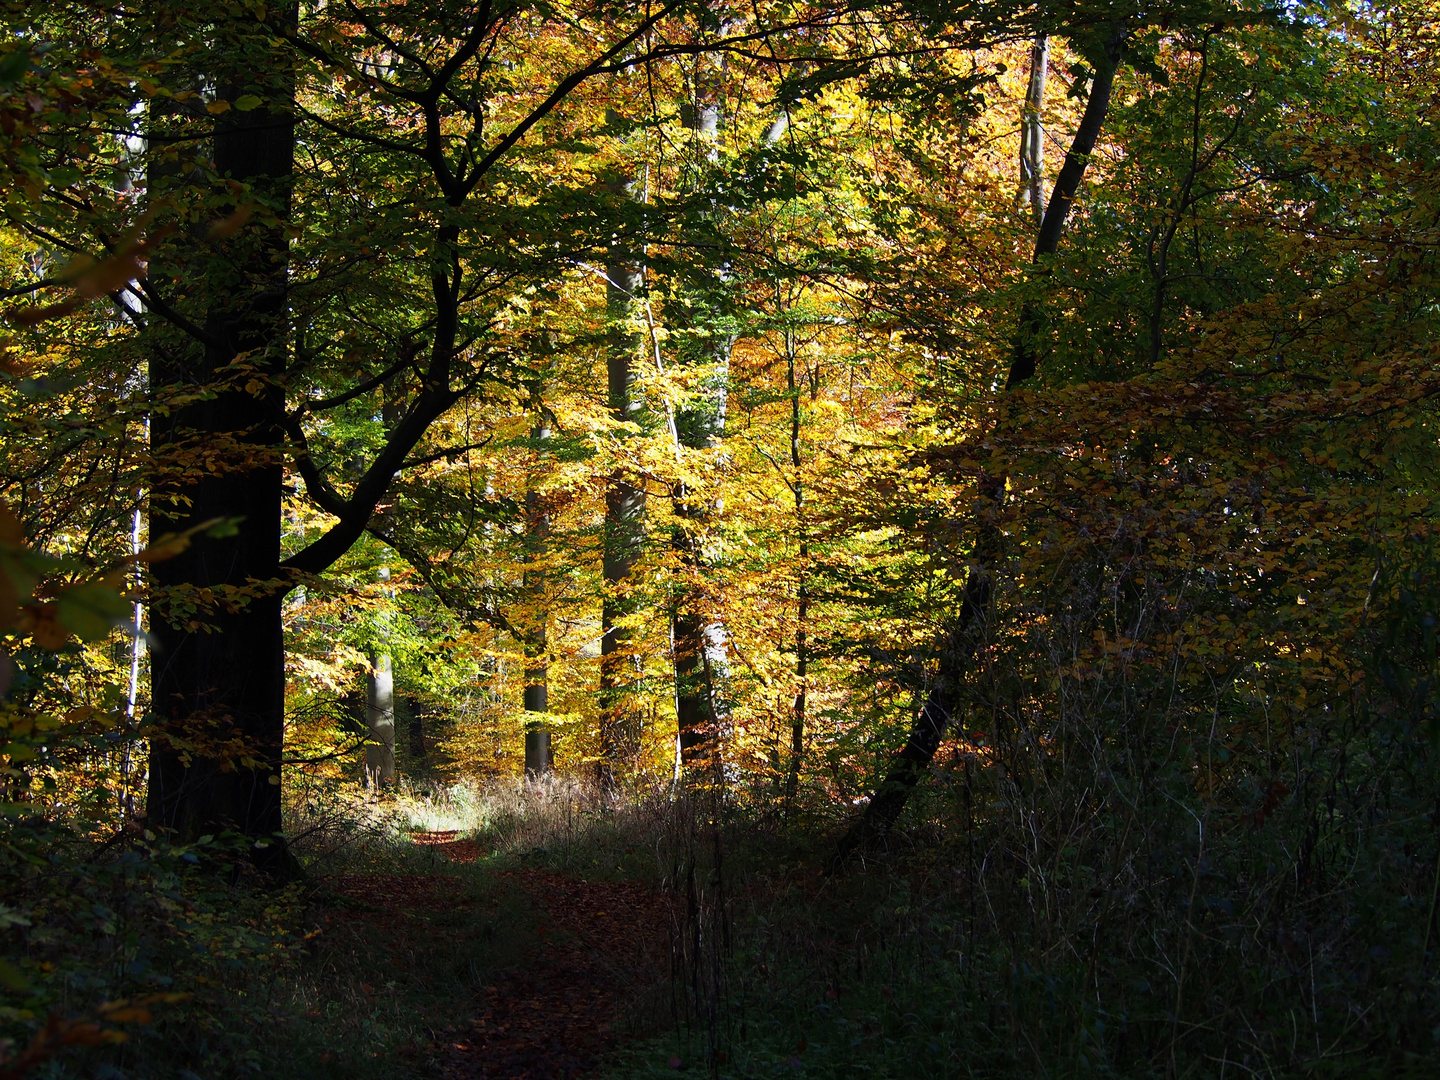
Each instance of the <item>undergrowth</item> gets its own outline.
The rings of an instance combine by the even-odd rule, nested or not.
[[[983,748],[958,742],[883,850],[827,879],[819,872],[840,821],[787,822],[759,800],[748,806],[668,785],[606,798],[574,780],[403,788],[377,803],[344,786],[293,787],[290,823],[309,880],[274,890],[244,871],[244,851],[221,836],[185,849],[136,832],[103,845],[53,831],[7,847],[0,930],[16,970],[4,985],[4,1035],[23,1041],[47,1013],[86,1014],[106,1000],[175,991],[189,998],[154,1006],[155,1023],[131,1028],[129,1042],[71,1053],[35,1075],[119,1078],[433,1076],[432,1045],[469,1020],[485,984],[524,965],[536,946],[534,905],[500,871],[539,867],[579,878],[638,880],[670,896],[669,976],[631,996],[622,1046],[604,1066],[612,1080],[693,1074],[727,1077],[1421,1077],[1440,1064],[1432,757],[1426,732],[1401,717],[1368,716],[1311,743],[1247,803],[1199,791],[1184,767],[1129,775],[1103,744],[1066,768],[1042,769],[997,728]],[[458,898],[399,917],[381,914],[380,892],[416,877],[453,879]],[[474,843],[474,863],[449,863],[431,841],[453,837]]]
[[[244,847],[221,835],[184,848],[138,832],[103,846],[50,830],[1,851],[0,928],[11,970],[3,986],[0,1027],[11,1051],[29,1042],[46,1016],[95,1017],[102,1003],[165,994],[173,998],[148,1005],[154,1023],[126,1026],[125,1041],[61,1054],[30,1075],[103,1078],[378,1077],[425,1074],[426,1048],[444,1027],[466,1022],[476,990],[522,957],[528,947],[532,913],[506,882],[480,869],[448,863],[395,828],[396,807],[374,807],[337,797],[323,808],[325,829],[311,832],[294,846],[310,876],[277,889],[246,870]],[[365,901],[367,884],[423,876],[455,880],[456,898],[396,920]],[[359,880],[341,897],[332,884],[344,877]]]
[[[1340,724],[1325,742],[1316,731],[1269,784],[1229,802],[1196,790],[1193,770],[1157,769],[1137,779],[1100,748],[1082,765],[1042,772],[997,738],[987,754],[958,755],[914,803],[887,851],[830,879],[821,875],[826,835],[791,833],[764,819],[736,811],[693,823],[692,868],[680,891],[673,948],[672,1031],[631,1046],[611,1063],[613,1078],[671,1075],[678,1066],[718,1077],[1020,1077],[1430,1076],[1440,1067],[1435,786],[1428,736],[1404,718],[1364,714],[1364,724]]]

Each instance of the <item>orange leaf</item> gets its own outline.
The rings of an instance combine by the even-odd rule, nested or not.
[[[228,238],[236,234],[253,216],[253,207],[249,205],[241,205],[227,218],[218,220],[211,225],[206,236],[211,240]]]

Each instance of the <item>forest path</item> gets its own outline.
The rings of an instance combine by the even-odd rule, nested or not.
[[[593,1069],[602,1054],[616,1046],[618,1023],[667,972],[671,911],[668,898],[634,883],[584,880],[541,869],[496,870],[494,883],[515,893],[528,910],[524,953],[491,977],[475,1002],[470,1023],[435,1032],[436,1041],[428,1056],[444,1080],[569,1080]],[[443,910],[461,904],[455,877],[439,875],[346,878],[337,887],[369,903],[413,912],[417,907]],[[482,853],[473,841],[459,839],[452,833],[427,833],[413,838],[453,863],[472,863]]]

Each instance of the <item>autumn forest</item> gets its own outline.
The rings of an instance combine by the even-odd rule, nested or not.
[[[2,0],[0,101],[0,1078],[635,1078],[1422,1077],[1440,1070],[1440,229],[1440,4],[1346,0],[275,0]]]

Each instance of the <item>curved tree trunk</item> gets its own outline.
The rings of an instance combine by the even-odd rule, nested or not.
[[[1005,491],[1005,477],[982,473],[976,505],[976,543],[959,610],[940,641],[937,671],[905,742],[860,818],[845,834],[827,861],[827,870],[834,872],[855,853],[889,831],[902,812],[911,792],[927,771],[958,705],[959,694],[985,635],[992,594],[992,574],[1000,556],[1000,536],[995,522]],[[1082,118],[1052,192],[1037,236],[1033,262],[1056,252],[1064,226],[1108,110],[1124,39],[1117,33],[1108,44],[1106,62],[1098,68]],[[1011,390],[1034,375],[1038,361],[1039,312],[1028,302],[1020,313],[1005,390]]]

